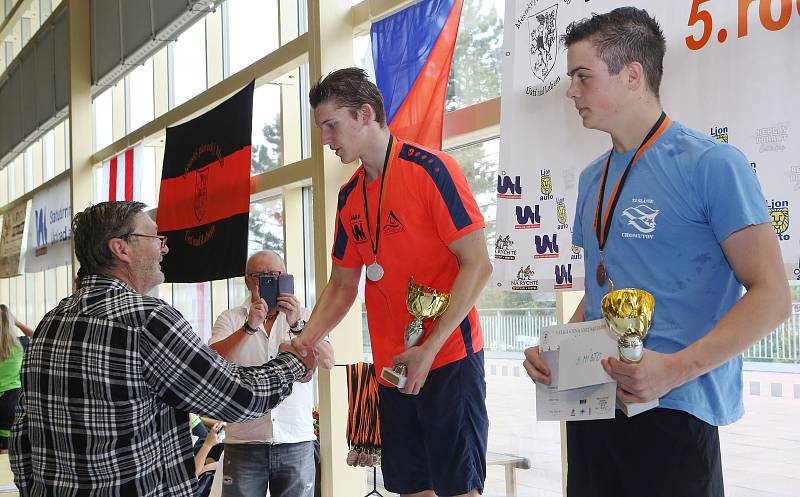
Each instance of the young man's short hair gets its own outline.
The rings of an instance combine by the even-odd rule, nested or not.
[[[383,98],[377,86],[369,80],[367,73],[363,69],[352,67],[334,71],[316,83],[309,92],[310,105],[315,108],[321,104],[330,101],[335,102],[338,106],[350,109],[352,115],[356,118],[356,112],[364,104],[370,105],[375,113],[375,119],[382,128],[386,126],[386,117],[384,107]]]
[[[663,73],[663,60],[666,50],[666,41],[658,22],[644,10],[631,7],[621,7],[604,14],[594,14],[590,17],[570,24],[561,39],[566,47],[578,42],[587,40],[594,46],[600,59],[606,63],[610,74],[618,74],[627,63],[635,61],[643,65],[648,87],[658,97],[660,84]]]

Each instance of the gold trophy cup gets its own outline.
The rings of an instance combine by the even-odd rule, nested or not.
[[[432,288],[415,285],[412,276],[409,280],[407,295],[407,310],[414,318],[406,328],[404,340],[406,350],[417,345],[424,332],[422,321],[426,319],[434,319],[440,316],[447,309],[450,299],[450,295],[444,292],[440,292]],[[406,365],[399,363],[391,367],[383,367],[380,377],[399,388],[404,388],[406,381]]]
[[[625,288],[612,291],[601,300],[601,310],[608,327],[618,338],[618,348],[621,361],[629,363],[638,363],[642,360],[643,350],[643,341],[651,326],[654,312],[655,300],[652,294],[641,289],[629,288]],[[646,403],[633,403],[627,404],[618,400],[618,405],[629,417],[659,405],[657,400]]]

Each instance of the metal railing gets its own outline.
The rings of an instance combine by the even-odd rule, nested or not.
[[[549,307],[540,308],[512,308],[478,309],[484,335],[485,349],[489,352],[522,352],[526,348],[538,343],[540,329],[545,326],[556,324],[555,308]],[[751,346],[743,355],[744,361],[800,364],[800,304],[796,303],[789,319],[774,331]],[[370,351],[366,313],[362,313],[365,352]]]

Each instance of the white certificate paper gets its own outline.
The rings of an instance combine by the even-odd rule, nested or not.
[[[541,334],[540,351],[551,372],[552,380],[551,385],[536,384],[536,412],[538,420],[572,420],[613,419],[616,399],[616,383],[605,372],[600,364],[600,359],[617,355],[616,341],[611,335],[603,320],[544,327]]]

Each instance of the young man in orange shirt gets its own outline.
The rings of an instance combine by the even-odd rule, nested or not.
[[[483,489],[486,471],[486,445],[488,430],[482,348],[484,340],[474,304],[491,273],[482,217],[462,171],[452,157],[438,150],[429,150],[391,135],[387,128],[382,96],[363,70],[349,67],[329,74],[310,90],[310,100],[323,145],[328,145],[345,164],[358,160],[362,164],[340,191],[332,257],[334,263],[331,276],[304,330],[294,345],[310,351],[344,316],[356,298],[362,267],[367,265],[366,306],[376,372],[401,362],[407,366],[407,382],[402,390],[379,378],[383,476],[387,490],[414,497],[477,496]],[[451,294],[449,306],[436,321],[426,320],[420,345],[405,349],[404,330],[413,319],[405,307],[409,277],[417,284]]]

